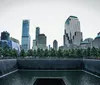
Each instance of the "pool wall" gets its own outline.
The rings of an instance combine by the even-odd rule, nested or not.
[[[13,71],[17,70],[18,69],[17,60],[18,59],[1,59],[0,62],[0,77],[5,74],[10,73]]]
[[[0,77],[8,73],[15,71],[19,69],[24,70],[24,69],[27,70],[83,70],[91,72],[95,74],[96,74],[100,75],[100,60],[92,59],[1,59],[0,62]]]
[[[42,70],[74,70],[72,69],[76,70],[81,69],[83,68],[83,64],[81,59],[68,59],[64,60],[66,59],[60,59],[62,60],[58,59],[57,60],[55,59],[50,59],[52,60],[48,59],[43,59],[39,60],[35,59],[18,59],[18,69],[27,69]]]
[[[83,59],[84,68],[82,69],[90,72],[91,72],[95,74],[100,75],[100,60],[94,59]]]

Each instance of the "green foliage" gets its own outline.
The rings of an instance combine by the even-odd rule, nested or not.
[[[49,53],[50,51],[49,56],[53,57],[56,56],[56,50],[52,49],[49,51]]]
[[[22,49],[20,53],[21,58],[22,57],[25,57],[27,55],[25,51]]]
[[[40,49],[40,53],[39,56],[42,57],[44,56],[44,50],[42,49]]]
[[[76,49],[76,55],[78,58],[82,58],[83,56],[83,50],[81,49]]]
[[[40,48],[38,48],[37,51],[37,56],[40,56]]]
[[[37,51],[35,49],[33,52],[33,56],[37,57],[35,56],[37,56]]]
[[[96,48],[94,46],[91,50],[91,56],[96,57],[98,55],[97,51],[98,52]]]
[[[49,52],[48,49],[45,49],[44,54],[45,57],[49,56]]]
[[[88,53],[86,53],[88,58],[92,57],[91,56],[91,49],[92,48],[88,47],[86,52]]]
[[[76,50],[75,49],[71,49],[70,51],[69,49],[69,57],[71,58],[75,58],[76,56]]]
[[[34,53],[32,49],[29,49],[27,52],[27,56],[33,56]]]
[[[60,48],[57,52],[57,57],[63,57],[63,53],[61,49]]]
[[[69,56],[69,51],[68,50],[64,50],[62,54],[64,55],[62,56],[68,58]]]
[[[3,55],[3,48],[0,47],[0,56]]]

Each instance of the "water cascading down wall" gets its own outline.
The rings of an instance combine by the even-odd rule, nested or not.
[[[86,70],[88,71],[96,74],[100,74],[100,60],[92,59],[1,59],[0,62],[0,76],[4,75],[5,74],[17,71],[18,69],[21,70],[19,69],[24,70],[22,69],[27,70]]]

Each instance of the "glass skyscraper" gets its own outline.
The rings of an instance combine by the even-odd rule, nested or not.
[[[40,33],[40,28],[38,27],[36,27],[36,42],[38,40],[38,36]]]
[[[24,49],[26,51],[30,49],[30,41],[29,28],[29,20],[23,20],[22,25],[22,49]]]

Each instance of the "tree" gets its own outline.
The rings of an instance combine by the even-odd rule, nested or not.
[[[68,50],[64,50],[63,53],[63,57],[67,57],[68,59],[69,55],[69,51]]]
[[[33,56],[34,53],[32,49],[29,49],[27,52],[27,56]]]
[[[63,53],[61,49],[60,48],[57,52],[57,57],[63,57]]]
[[[0,47],[0,56],[4,55],[3,54],[3,49],[4,48]]]
[[[70,51],[69,49],[69,57],[74,58],[76,57],[76,50],[75,49],[71,49]]]
[[[37,56],[40,56],[40,48],[38,48],[37,51]]]
[[[83,57],[82,50],[83,49],[76,49],[76,54],[77,58],[82,58]]]
[[[56,56],[56,52],[53,48],[50,50],[50,54],[48,54],[52,57]]]
[[[9,57],[12,56],[11,49],[9,48],[4,48],[4,50],[3,54],[5,57]]]
[[[49,53],[48,49],[45,49],[44,54],[45,58],[46,57],[50,54]]]
[[[83,49],[83,54],[82,52],[83,57],[85,57],[86,59],[87,55],[87,49]]]
[[[33,52],[33,56],[35,56],[36,58],[37,54],[36,50],[35,49]]]
[[[43,57],[44,55],[44,50],[42,49],[40,49],[40,55],[38,56]]]
[[[97,54],[97,49],[94,47],[92,47],[91,52],[91,56],[93,57],[97,57],[98,53]]]
[[[100,48],[99,48],[97,53],[98,57],[99,59],[100,57]]]
[[[91,56],[91,49],[92,48],[88,47],[86,53],[87,51],[87,55],[89,59]]]
[[[23,48],[20,53],[21,58],[22,57],[25,57],[27,55],[25,51],[24,50]]]

